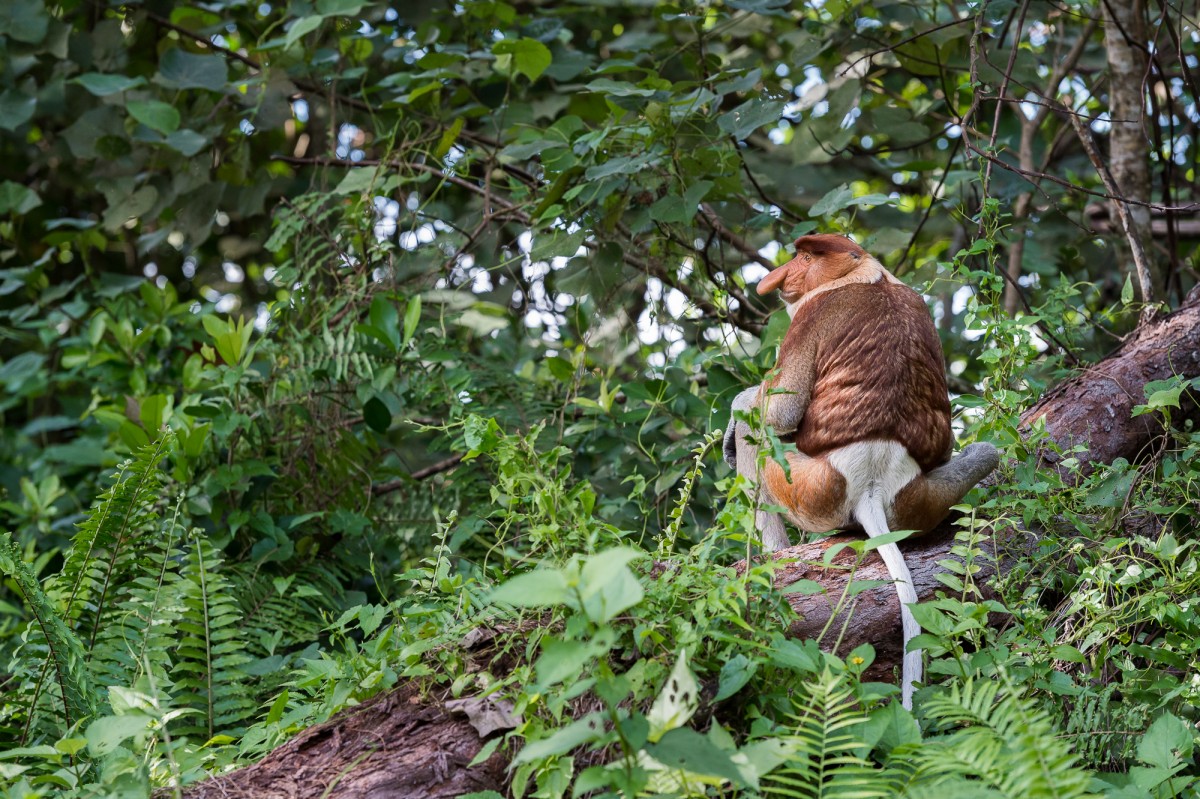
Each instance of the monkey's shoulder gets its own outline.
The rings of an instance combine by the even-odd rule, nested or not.
[[[931,335],[936,339],[936,332],[929,312],[920,294],[903,284],[882,280],[874,283],[845,285],[818,295],[799,306],[790,326],[788,336],[798,343],[806,339],[813,339],[832,344],[841,344],[853,341],[864,343],[874,339],[881,344],[893,338],[924,339]]]

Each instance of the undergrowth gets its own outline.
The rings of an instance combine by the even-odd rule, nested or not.
[[[1200,693],[1196,612],[1200,567],[1194,539],[1200,496],[1200,437],[1174,418],[1194,385],[1180,379],[1151,384],[1138,411],[1162,429],[1153,453],[1136,463],[1084,464],[1075,451],[1057,452],[1039,427],[1019,435],[1018,414],[1061,369],[1038,348],[1032,323],[998,313],[1000,284],[985,242],[942,266],[978,289],[967,308],[991,370],[978,395],[957,398],[964,435],[997,441],[1009,455],[998,486],[969,498],[938,597],[915,608],[929,667],[913,713],[899,707],[894,685],[864,678],[876,655],[871,645],[835,652],[841,629],[802,642],[785,636],[793,610],[773,583],[773,561],[732,567],[754,544],[754,509],[744,480],[730,475],[713,451],[721,425],[696,426],[695,419],[720,418],[737,386],[769,366],[769,353],[712,364],[712,386],[673,368],[615,379],[583,343],[535,360],[508,339],[449,321],[444,294],[384,288],[364,270],[332,279],[302,255],[330,256],[337,215],[310,197],[282,215],[274,246],[289,247],[278,280],[308,287],[258,335],[243,323],[193,314],[167,289],[110,297],[90,330],[67,343],[97,363],[97,396],[121,397],[130,375],[119,365],[157,340],[190,342],[171,370],[142,372],[138,403],[98,399],[88,413],[89,439],[125,456],[100,482],[89,507],[70,510],[66,486],[40,464],[33,436],[14,438],[33,475],[3,508],[12,530],[0,540],[0,570],[5,575],[0,780],[5,795],[149,795],[261,757],[299,731],[382,691],[416,679],[463,698],[487,697],[505,705],[512,723],[484,745],[510,754],[513,796],[1050,797],[1195,796],[1194,736]],[[1048,318],[1066,309],[1073,293],[1065,287],[1037,311]],[[136,336],[113,320],[157,308]],[[829,603],[849,608],[864,587],[860,580]],[[977,575],[999,562],[1002,576],[983,584]],[[862,540],[850,546],[860,562],[874,546]]]

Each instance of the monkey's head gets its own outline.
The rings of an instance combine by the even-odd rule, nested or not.
[[[862,248],[847,237],[833,234],[818,234],[799,237],[795,242],[796,255],[789,261],[768,273],[757,286],[757,293],[762,295],[779,288],[786,303],[791,305],[797,302],[805,295],[822,285],[846,277],[856,270],[878,264]]]

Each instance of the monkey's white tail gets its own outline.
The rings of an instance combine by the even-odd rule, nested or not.
[[[901,685],[902,706],[911,710],[915,682],[922,680],[922,654],[920,650],[908,651],[909,642],[919,634],[919,626],[908,606],[918,601],[911,575],[901,552],[895,543],[888,543],[879,547],[878,551],[894,581],[901,608],[904,653],[902,662]],[[870,538],[890,534],[878,486],[872,485],[870,490],[863,492],[855,510],[855,516]]]

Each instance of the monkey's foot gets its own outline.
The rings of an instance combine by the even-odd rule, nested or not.
[[[977,442],[966,446],[957,457],[950,462],[960,461],[966,478],[970,480],[972,484],[977,483],[990,473],[999,465],[1000,451],[990,442]]]

